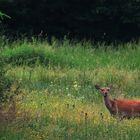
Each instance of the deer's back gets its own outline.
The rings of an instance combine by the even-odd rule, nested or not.
[[[117,114],[117,113],[121,115],[128,116],[134,115],[135,116],[140,116],[140,100],[113,100],[112,103],[112,109],[111,113],[113,114]]]

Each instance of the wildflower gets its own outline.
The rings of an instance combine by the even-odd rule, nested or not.
[[[78,86],[77,84],[74,84],[74,85],[75,90]]]
[[[73,86],[75,90],[78,90],[79,86],[78,87],[77,81],[74,81],[74,85]]]
[[[68,93],[67,96],[70,97],[71,97],[71,94]]]

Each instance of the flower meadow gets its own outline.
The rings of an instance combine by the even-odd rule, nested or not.
[[[132,99],[140,99],[140,43],[131,42],[124,44],[119,44],[116,46],[110,45],[106,45],[103,43],[95,44],[88,41],[74,42],[68,40],[60,41],[54,39],[51,44],[46,40],[43,41],[34,39],[30,41],[26,39],[11,42],[1,39],[0,44],[0,54],[5,61],[6,72],[6,76],[13,81],[9,93],[14,93],[14,101],[10,105],[5,103],[2,104],[0,110],[0,140],[66,140],[103,140],[101,139],[110,140],[136,140],[140,139],[140,135],[139,131],[140,127],[140,119],[125,119],[121,120],[118,118],[113,118],[109,113],[105,106],[101,95],[96,90],[94,86],[98,83],[104,86],[110,84],[114,85],[109,98],[125,99],[123,98]],[[18,86],[18,92],[16,90]]]

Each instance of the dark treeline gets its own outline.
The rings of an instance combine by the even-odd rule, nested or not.
[[[140,35],[140,0],[68,0],[11,0],[0,0],[0,10],[11,16],[11,19],[4,20],[1,26],[6,29],[8,34],[13,35],[21,34],[36,35],[40,35],[41,36],[47,34],[50,38],[51,36],[62,37],[65,35],[76,38],[82,39],[84,38],[101,41],[111,41],[120,40],[127,41],[131,39],[137,39]]]

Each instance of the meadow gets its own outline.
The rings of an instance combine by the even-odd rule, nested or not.
[[[114,140],[136,140],[140,139],[140,119],[122,120],[111,117],[105,106],[101,95],[95,90],[95,84],[100,84],[104,86],[109,85],[113,85],[110,95],[111,98],[124,99],[124,98],[133,99],[140,99],[140,43],[131,42],[115,46],[111,45],[106,45],[103,43],[94,44],[89,41],[70,41],[66,39],[61,41],[53,39],[51,44],[46,40],[37,40],[33,38],[29,41],[26,39],[11,42],[1,37],[0,40],[0,55],[5,60],[7,72],[6,74],[8,78],[12,79],[14,82],[12,86],[11,91],[20,83],[20,93],[15,98],[16,105],[15,118],[9,121],[0,121],[0,140],[66,140]]]

